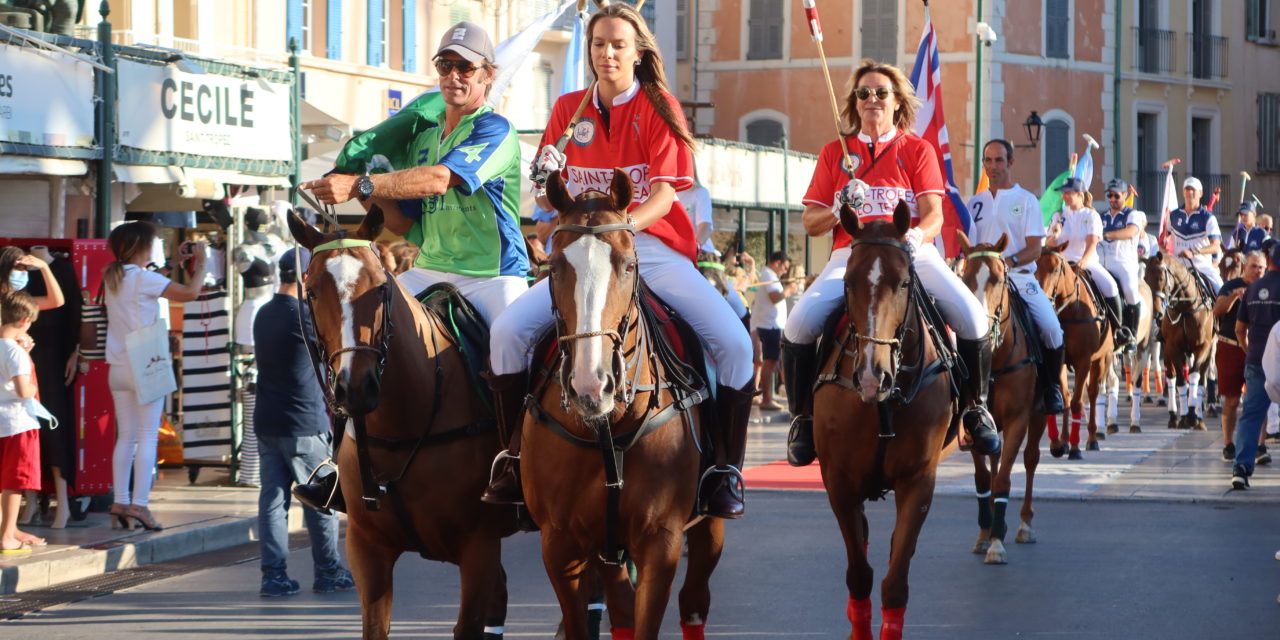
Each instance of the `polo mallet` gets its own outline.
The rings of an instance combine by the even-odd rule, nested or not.
[[[1260,199],[1254,194],[1250,194],[1251,198],[1255,204],[1258,209],[1264,208],[1264,206]]]
[[[816,0],[803,0],[803,7],[812,39],[817,47],[833,114],[833,121],[837,135],[836,139],[840,142],[845,171],[852,177],[855,169],[844,141],[844,136],[840,123],[840,112],[823,46],[823,34],[816,5]]]
[[[1240,203],[1243,204],[1246,199],[1246,187],[1252,176],[1246,171],[1241,171],[1241,180]]]
[[[1090,134],[1084,133],[1082,136],[1086,141],[1089,147],[1096,149],[1100,149],[1100,145],[1096,141]]]

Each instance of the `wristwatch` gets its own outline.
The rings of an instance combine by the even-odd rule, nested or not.
[[[356,183],[359,200],[364,201],[371,197],[374,192],[374,185],[367,174],[359,177]]]
[[[1015,267],[1019,265],[1020,261],[1017,255],[1016,254],[1009,257],[1010,260],[1013,266],[1015,266]]]

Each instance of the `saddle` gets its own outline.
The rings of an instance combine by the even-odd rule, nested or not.
[[[1085,284],[1090,297],[1099,314],[1093,318],[1083,319],[1084,322],[1095,321],[1101,319],[1114,331],[1121,326],[1120,318],[1114,318],[1105,300],[1091,274],[1076,263],[1071,263],[1072,268],[1076,274]]]
[[[1010,294],[1010,313],[1014,322],[1021,330],[1026,339],[1027,356],[1030,363],[1039,363],[1043,362],[1042,346],[1038,338],[1038,329],[1028,306],[1013,279],[1008,279],[1007,284]],[[1016,364],[992,371],[993,377],[1021,367],[1023,363]]]
[[[1188,265],[1187,267],[1196,283],[1201,299],[1201,304],[1212,305],[1217,295],[1207,277],[1192,265]]]
[[[472,387],[476,389],[485,405],[492,411],[493,404],[488,384],[480,375],[488,369],[490,337],[489,328],[476,308],[464,297],[456,286],[447,282],[440,282],[429,287],[417,296],[426,311],[440,319],[445,329],[456,342],[466,364]]]

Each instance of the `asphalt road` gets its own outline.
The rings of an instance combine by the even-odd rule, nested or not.
[[[1010,565],[989,567],[969,551],[976,533],[973,499],[939,496],[925,526],[912,567],[912,591],[906,619],[906,637],[917,639],[1053,638],[1058,639],[1148,638],[1164,640],[1219,638],[1280,638],[1280,564],[1273,557],[1280,544],[1280,511],[1273,505],[1121,501],[1040,500],[1036,522],[1039,543],[1009,546]],[[256,560],[200,570],[0,623],[0,637],[7,639],[274,638],[351,638],[359,636],[359,608],[354,592],[322,596],[308,591],[311,575],[309,552],[300,550],[291,554],[291,574],[304,584],[302,595],[266,600],[257,595],[259,572]],[[710,638],[847,638],[843,577],[845,558],[835,521],[822,492],[755,491],[751,494],[747,519],[730,525],[724,558],[713,580],[713,603],[707,631]],[[393,638],[450,638],[457,602],[457,572],[453,567],[405,555],[398,564]],[[539,561],[537,534],[521,534],[508,540],[504,553],[511,594],[506,638],[551,638],[560,613]],[[873,566],[883,577],[893,516],[890,502],[870,504]],[[665,617],[663,638],[680,638],[674,602]]]

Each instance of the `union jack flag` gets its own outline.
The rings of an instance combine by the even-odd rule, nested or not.
[[[943,111],[941,88],[941,74],[936,33],[930,17],[926,10],[926,19],[915,62],[910,78],[917,96],[922,104],[915,121],[915,134],[932,144],[937,151],[942,170],[946,180],[947,197],[943,199],[943,221],[942,234],[946,257],[955,257],[959,251],[956,229],[970,233],[971,217],[954,179],[948,133]]]

